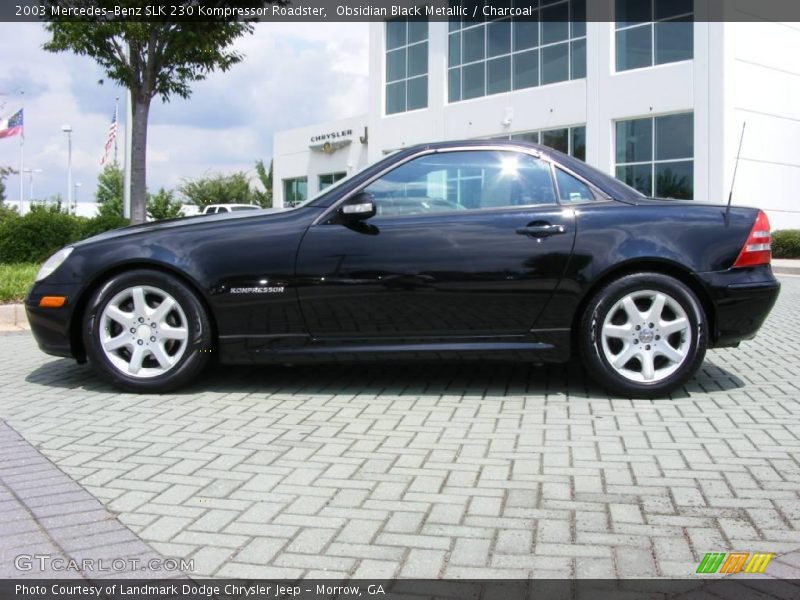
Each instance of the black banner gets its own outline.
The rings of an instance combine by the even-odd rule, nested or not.
[[[563,22],[567,21],[598,22],[624,21],[628,22],[690,20],[701,22],[800,21],[800,2],[793,0],[661,0],[654,2],[648,0],[282,0],[253,0],[231,1],[207,0],[162,1],[122,0],[4,0],[0,5],[0,21],[8,22],[81,20],[96,21],[170,22],[228,20],[278,22],[347,22],[380,21],[396,18],[436,21],[478,21],[507,18],[526,21]]]
[[[695,579],[557,580],[423,580],[419,579],[395,580],[320,580],[280,581],[271,580],[183,579],[146,580],[142,579],[53,580],[39,579],[0,580],[0,598],[22,600],[87,600],[92,599],[169,600],[235,599],[240,600],[353,600],[357,599],[402,600],[440,599],[445,600],[613,600],[692,600],[705,598],[747,600],[754,599],[795,599],[800,597],[800,580],[763,579],[749,576],[739,578],[705,579],[699,577]]]

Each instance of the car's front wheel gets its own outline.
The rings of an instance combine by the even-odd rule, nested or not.
[[[83,340],[89,362],[102,376],[121,389],[137,392],[165,392],[181,386],[195,378],[208,361],[211,342],[211,330],[207,314],[197,297],[185,284],[165,273],[148,270],[134,270],[114,276],[97,289],[89,301],[83,320]]]
[[[707,323],[702,306],[691,289],[676,279],[660,273],[639,273],[621,277],[604,286],[589,302],[583,317],[579,332],[581,354],[589,374],[614,393],[628,397],[654,397],[667,395],[685,383],[698,369],[703,361],[707,345]]]

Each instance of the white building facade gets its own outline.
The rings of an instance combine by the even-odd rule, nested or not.
[[[586,8],[579,0],[542,0],[542,11],[554,11],[535,23],[504,19],[479,23],[389,21],[370,24],[369,113],[360,117],[277,133],[274,142],[275,205],[289,204],[313,196],[330,183],[399,148],[431,141],[491,138],[515,138],[543,143],[578,157],[651,195],[691,199],[703,202],[727,202],[743,125],[747,122],[733,203],[757,206],[767,211],[774,229],[800,227],[800,23],[703,22],[703,0],[669,3],[671,14],[659,14],[659,2],[617,1],[617,23],[574,20]],[[559,23],[556,15],[571,15]]]

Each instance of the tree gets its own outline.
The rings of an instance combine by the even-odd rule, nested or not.
[[[124,178],[123,171],[115,161],[106,165],[103,169],[98,177],[98,183],[95,195],[96,202],[99,204],[99,214],[103,216],[123,216],[124,209],[123,204],[123,194]]]
[[[186,198],[189,203],[194,204],[201,208],[211,204],[237,203],[244,204],[254,204],[254,194],[250,187],[249,179],[244,172],[237,172],[230,175],[219,174],[192,181],[184,182],[180,189],[181,194]]]
[[[147,208],[148,218],[155,220],[169,219],[183,216],[181,203],[174,199],[174,192],[171,190],[167,190],[162,187],[155,195],[148,194]]]
[[[271,208],[273,205],[273,194],[272,190],[273,182],[273,163],[271,159],[268,171],[265,167],[263,160],[258,160],[255,164],[256,172],[259,180],[264,188],[263,192],[259,190],[254,190],[254,200],[263,208]]]
[[[11,218],[18,216],[17,207],[15,206],[8,206],[5,202],[6,199],[5,194],[5,180],[7,176],[15,172],[13,169],[6,167],[0,167],[0,224]]]
[[[6,200],[5,191],[6,193],[5,180],[10,174],[17,172],[9,167],[0,167],[0,205]]]
[[[104,70],[108,78],[130,90],[132,114],[131,199],[131,215],[133,223],[145,222],[147,125],[152,98],[159,96],[165,103],[175,96],[186,99],[191,95],[190,84],[203,79],[215,70],[226,71],[243,59],[242,55],[230,48],[237,38],[253,31],[252,23],[217,19],[205,21],[187,20],[175,22],[163,21],[134,22],[103,18],[52,22],[45,25],[51,37],[43,49],[53,52],[70,51],[93,58]],[[276,3],[283,4],[284,0],[210,1],[202,3],[205,9],[252,8]],[[75,0],[69,5],[83,5],[109,9],[142,7],[140,0]],[[45,0],[52,7],[59,5],[62,0]]]

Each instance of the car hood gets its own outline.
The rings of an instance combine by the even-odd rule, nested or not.
[[[269,215],[276,215],[298,209],[292,208],[272,208],[258,210],[238,211],[208,215],[199,215],[154,221],[142,224],[125,227],[108,231],[86,239],[71,245],[77,247],[108,240],[142,234],[158,232],[169,229],[183,229],[206,225],[212,222],[230,221],[258,217],[269,219]]]

